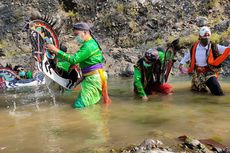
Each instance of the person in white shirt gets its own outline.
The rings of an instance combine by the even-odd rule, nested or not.
[[[223,92],[219,83],[217,79],[218,73],[220,70],[221,66],[221,62],[222,62],[228,57],[230,50],[230,48],[218,44],[214,44],[214,43],[210,41],[211,31],[209,27],[204,26],[200,28],[199,35],[199,40],[192,45],[190,52],[186,53],[182,60],[180,61],[179,70],[184,74],[184,70],[183,65],[188,62],[190,61],[190,65],[188,71],[188,73],[193,73],[192,85],[191,89],[194,91],[202,92],[206,92],[208,91],[206,87],[208,87],[212,94],[215,95],[223,95]]]

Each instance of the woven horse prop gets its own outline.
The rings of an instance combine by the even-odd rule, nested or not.
[[[71,69],[67,72],[57,67],[57,65],[58,59],[53,55],[46,50],[44,46],[45,44],[50,43],[57,47],[57,48],[61,48],[58,38],[62,26],[58,20],[53,20],[47,16],[38,16],[36,17],[31,17],[30,21],[26,22],[25,28],[28,34],[29,39],[32,46],[32,54],[33,56],[36,60],[36,64],[39,70],[40,71],[57,83],[66,89],[74,89],[82,80],[82,74],[78,67],[70,68]]]
[[[44,75],[40,72],[35,72],[32,79],[26,79],[18,80],[16,79],[17,73],[12,70],[6,67],[0,66],[0,89],[10,89],[19,87],[34,86],[40,85],[45,83]]]
[[[4,67],[0,62],[0,89],[10,89],[20,87],[30,86],[34,86],[42,84],[46,83],[45,82],[44,75],[42,73],[35,71],[34,71],[33,75],[33,79],[28,79],[18,80],[16,79],[17,75],[16,72],[11,69],[12,68],[10,64]],[[5,55],[2,51],[1,49],[0,52],[0,57]]]
[[[170,43],[167,48],[164,54],[164,59],[162,68],[161,72],[162,70],[161,77],[161,83],[163,83],[167,82],[172,68],[175,61],[176,61],[175,58],[176,52],[185,47],[181,46],[180,45],[180,40],[178,39],[176,39]]]

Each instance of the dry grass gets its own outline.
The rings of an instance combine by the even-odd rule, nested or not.
[[[212,42],[216,43],[220,43],[222,39],[220,34],[216,33],[214,33],[210,36],[212,37],[210,38]]]
[[[139,29],[137,23],[135,21],[131,21],[129,22],[128,23],[128,24],[133,33],[135,33],[139,31]]]
[[[78,13],[73,11],[74,10],[70,11],[67,13],[68,18],[69,17],[77,17],[78,15]]]
[[[194,42],[198,40],[198,36],[194,34],[191,34],[187,36],[180,37],[180,45],[183,46],[191,46]]]
[[[155,45],[160,46],[164,44],[165,42],[163,39],[159,38],[157,38],[154,42]]]
[[[7,43],[3,40],[0,40],[0,49],[7,47]]]
[[[220,0],[210,0],[206,3],[205,7],[208,9],[218,8],[220,5],[219,1],[220,3]]]
[[[117,3],[116,6],[116,11],[119,13],[123,13],[124,11],[124,5],[121,3]]]

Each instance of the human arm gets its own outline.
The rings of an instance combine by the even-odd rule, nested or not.
[[[221,55],[219,56],[215,59],[214,59],[211,51],[210,53],[212,56],[209,56],[208,60],[209,64],[213,65],[214,66],[218,66],[220,64],[229,56],[230,52],[230,47],[226,47],[218,45],[217,44],[218,50]]]
[[[33,74],[31,70],[29,70],[26,74],[26,78],[28,79],[32,79],[33,78]]]
[[[189,61],[190,59],[190,52],[187,52],[182,59],[181,58],[180,64],[183,65]]]
[[[134,68],[134,84],[136,88],[138,93],[142,98],[143,100],[147,100],[148,99],[146,93],[145,93],[143,85],[141,81],[141,73],[139,69],[135,67]]]
[[[165,53],[162,51],[158,51],[159,59],[162,65],[164,63]]]
[[[59,58],[66,61],[70,62],[70,64],[74,65],[83,61],[92,55],[93,51],[92,53],[91,51],[88,47],[84,45],[73,55],[66,53],[57,48],[53,45],[51,44],[47,44],[46,46],[48,50],[52,52],[53,53],[57,54],[57,58]]]
[[[188,62],[191,58],[190,56],[190,52],[187,52],[184,56],[180,62],[179,67],[178,67],[181,73],[184,74],[185,73],[184,70],[185,72],[183,65]]]

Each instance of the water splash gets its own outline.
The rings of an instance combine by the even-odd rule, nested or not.
[[[16,102],[15,100],[17,99],[17,94],[15,94],[12,96],[16,99],[11,102],[13,102],[13,109],[9,111],[10,116],[11,115],[15,115],[16,109],[17,109]]]
[[[40,110],[39,103],[39,97],[38,99],[39,95],[39,86],[36,86],[35,91],[35,106],[38,111]]]
[[[53,101],[54,106],[58,105],[56,103],[55,95],[53,91],[51,90],[50,85],[51,85],[53,81],[49,78],[46,76],[45,77],[45,83],[49,93]]]

